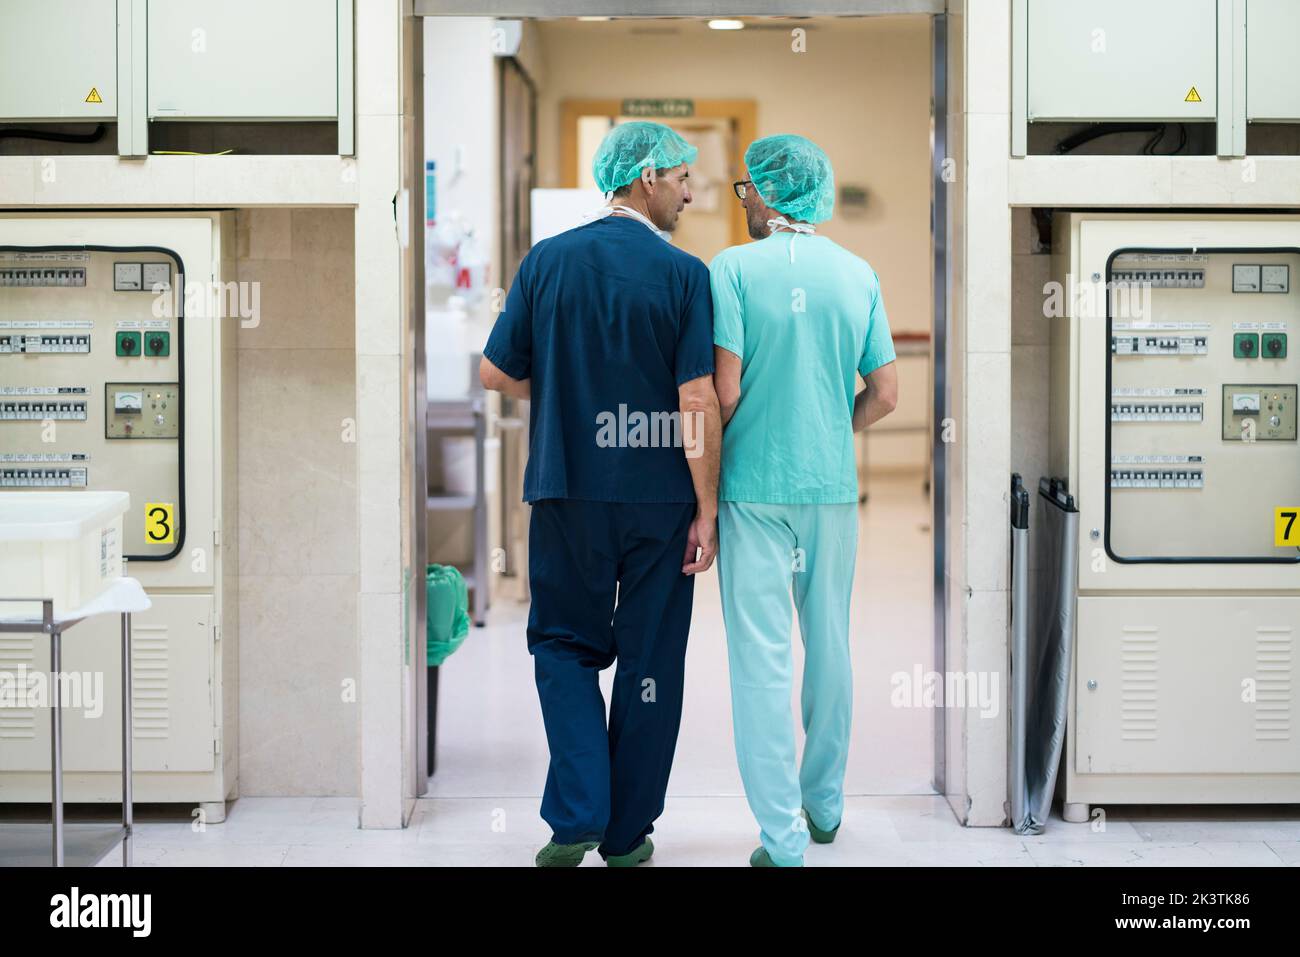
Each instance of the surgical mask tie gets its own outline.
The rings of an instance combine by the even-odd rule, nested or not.
[[[650,219],[638,211],[626,206],[615,204],[606,206],[587,214],[584,218],[584,223],[602,219],[614,214],[616,211],[641,222],[666,242],[671,242],[671,234],[658,228]]]
[[[783,215],[767,220],[767,227],[774,233],[782,229],[790,230],[794,234],[814,235],[816,231],[814,225],[801,223],[790,223]],[[790,263],[795,263],[794,244],[794,236],[792,234],[789,245],[789,259]]]

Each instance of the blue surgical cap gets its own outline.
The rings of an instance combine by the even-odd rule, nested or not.
[[[754,187],[768,206],[794,220],[818,223],[831,218],[834,202],[834,177],[831,163],[823,150],[807,138],[792,134],[781,134],[762,138],[752,143],[745,152],[744,160]]]
[[[698,150],[669,127],[656,123],[639,121],[615,125],[601,142],[594,157],[592,171],[597,187],[607,194],[636,180],[640,175],[642,169],[648,167],[658,169],[675,167],[695,160]]]

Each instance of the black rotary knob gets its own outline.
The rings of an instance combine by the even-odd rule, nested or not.
[[[149,346],[152,353],[157,354],[161,352],[163,346],[163,342],[162,338],[158,336],[154,336],[149,341]]]

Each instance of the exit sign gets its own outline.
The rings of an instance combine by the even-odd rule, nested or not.
[[[689,117],[694,115],[694,101],[690,99],[660,98],[638,98],[622,100],[621,115],[641,117]]]

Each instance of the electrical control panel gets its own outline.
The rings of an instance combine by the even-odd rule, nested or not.
[[[161,560],[175,554],[187,528],[182,463],[184,456],[182,298],[172,293],[172,277],[181,270],[178,258],[160,248],[69,246],[63,249],[44,244],[38,247],[0,246],[0,488],[116,488],[130,492],[134,508],[161,502],[170,509],[176,533],[163,543],[149,539],[144,520],[132,514],[124,524],[124,553],[129,560]]]
[[[1300,367],[1289,358],[1287,339],[1292,322],[1300,322],[1300,296],[1292,295],[1290,277],[1300,265],[1300,249],[1122,248],[1111,257],[1106,294],[1106,321],[1110,332],[1106,373],[1111,390],[1103,424],[1109,453],[1105,503],[1107,547],[1117,561],[1294,561],[1298,551],[1274,545],[1273,510],[1300,496],[1300,458],[1296,446],[1296,396]]]
[[[131,496],[123,522],[123,573],[141,582],[153,606],[135,615],[133,647],[136,680],[133,745],[137,801],[220,803],[236,791],[234,662],[238,639],[235,456],[237,449],[236,322],[226,320],[209,292],[231,286],[222,279],[235,274],[235,220],[230,212],[0,213],[0,488],[21,495],[23,490],[116,490]],[[120,724],[82,718],[74,708],[65,717],[64,786],[68,802],[119,802]],[[48,707],[5,708],[11,734],[0,733],[0,803],[48,800],[50,753]],[[65,669],[114,675],[120,667],[117,615],[86,618],[63,649]],[[6,635],[0,655],[36,671],[49,659],[48,636]]]
[[[1066,477],[1080,509],[1079,588],[1110,593],[1186,589],[1288,589],[1300,586],[1300,547],[1277,533],[1277,513],[1300,506],[1300,361],[1291,342],[1300,319],[1300,214],[1163,214],[1098,212],[1058,212],[1053,225],[1053,277],[1065,291],[1067,320],[1051,327],[1050,473]]]
[[[1064,477],[1077,509],[1077,534],[1036,539],[1069,587],[1074,617],[1067,645],[1071,668],[1062,773],[1065,808],[1107,803],[1290,802],[1300,798],[1300,754],[1286,729],[1287,673],[1300,627],[1300,538],[1288,534],[1286,516],[1300,510],[1300,443],[1295,432],[1300,363],[1288,343],[1300,318],[1300,214],[1062,211],[1053,213],[1053,280],[1065,290],[1065,320],[1051,324],[1049,474]],[[1248,700],[1237,692],[1248,682],[1260,692]]]

